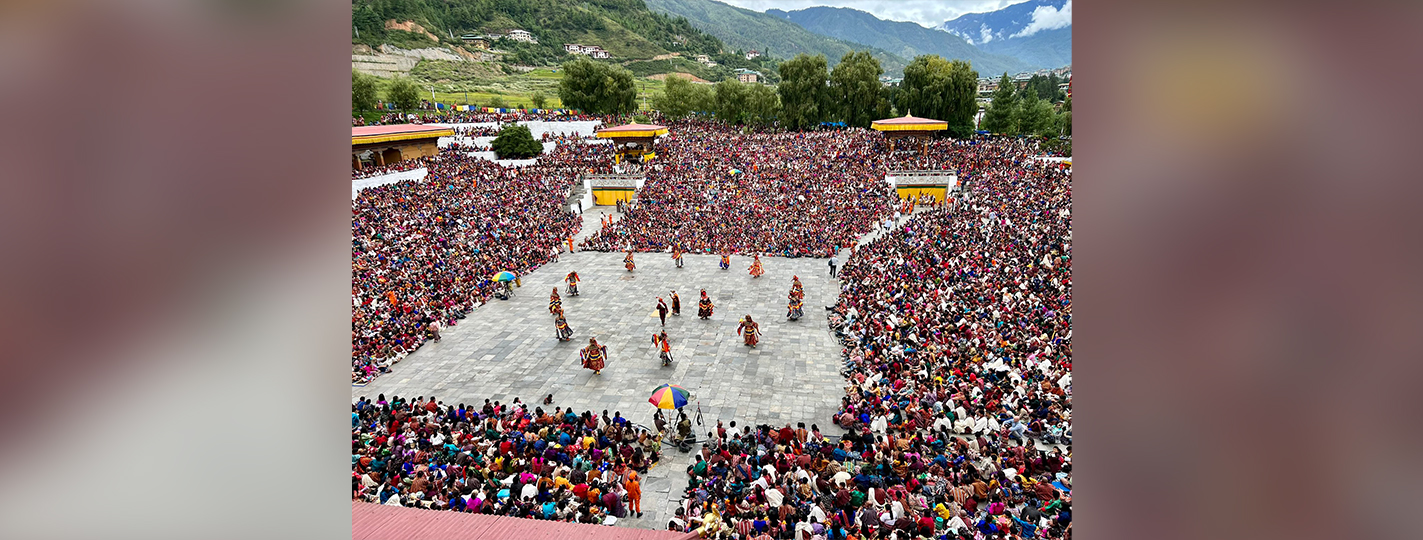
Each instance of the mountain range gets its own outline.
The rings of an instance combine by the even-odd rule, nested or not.
[[[882,20],[869,13],[849,8],[812,7],[795,11],[767,10],[765,14],[793,22],[811,32],[883,49],[893,54],[907,58],[925,54],[935,54],[948,59],[968,60],[982,77],[1006,72],[1012,74],[1037,67],[1014,57],[986,52],[975,47],[959,36],[935,29],[931,29],[912,22]]]
[[[696,28],[720,39],[727,47],[744,51],[757,50],[778,58],[790,58],[800,53],[812,55],[823,54],[832,67],[847,53],[859,50],[867,50],[879,60],[886,74],[899,75],[909,60],[904,56],[867,44],[816,33],[789,20],[771,15],[733,6],[712,0],[644,0],[649,9],[675,17],[684,17]]]
[[[1071,65],[1071,0],[1028,0],[991,12],[966,14],[943,23],[939,29],[959,37],[983,51],[1012,56],[1036,67],[1054,68]]]

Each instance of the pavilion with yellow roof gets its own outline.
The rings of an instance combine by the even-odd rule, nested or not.
[[[616,150],[615,162],[620,162],[625,159],[635,158],[645,162],[655,157],[654,142],[657,136],[668,134],[666,126],[647,124],[628,124],[599,130],[595,134],[596,138],[612,139]]]
[[[947,122],[925,118],[913,117],[912,112],[903,117],[885,119],[872,122],[872,129],[882,132],[889,144],[891,150],[895,150],[900,139],[906,139],[917,140],[921,152],[927,147],[927,143],[936,131],[947,131]]]

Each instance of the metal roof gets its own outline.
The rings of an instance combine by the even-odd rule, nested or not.
[[[454,136],[453,130],[447,127],[415,124],[399,124],[397,125],[362,126],[352,126],[352,145],[405,140]]]

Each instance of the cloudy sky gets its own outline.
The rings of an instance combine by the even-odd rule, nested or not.
[[[994,11],[1027,0],[718,0],[732,5],[763,12],[768,9],[796,10],[816,6],[846,7],[868,12],[882,19],[900,21],[912,21],[928,27],[938,26],[945,21],[966,13]]]

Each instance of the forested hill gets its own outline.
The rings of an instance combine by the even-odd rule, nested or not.
[[[405,47],[433,46],[437,43],[457,44],[462,34],[504,34],[513,29],[527,30],[538,40],[537,44],[499,40],[498,46],[509,53],[505,61],[525,65],[541,65],[567,58],[562,47],[566,43],[599,45],[619,60],[640,60],[675,52],[685,57],[700,54],[716,55],[723,47],[720,40],[695,28],[686,20],[651,12],[641,0],[363,0],[353,0],[353,42],[374,46],[384,43]],[[389,21],[417,23],[429,33],[386,29]]]
[[[886,74],[899,76],[907,62],[905,58],[871,46],[817,34],[789,20],[711,0],[646,0],[647,6],[653,10],[689,20],[698,28],[721,39],[727,47],[734,49],[767,51],[776,58],[790,58],[798,53],[823,54],[833,67],[848,51],[866,50],[879,60]]]
[[[1029,70],[1032,66],[1014,57],[985,52],[974,47],[958,36],[910,22],[882,20],[867,12],[847,8],[813,7],[795,11],[767,10],[766,15],[777,17],[796,24],[811,32],[881,48],[897,55],[908,58],[926,54],[936,54],[947,59],[968,60],[982,77]]]

